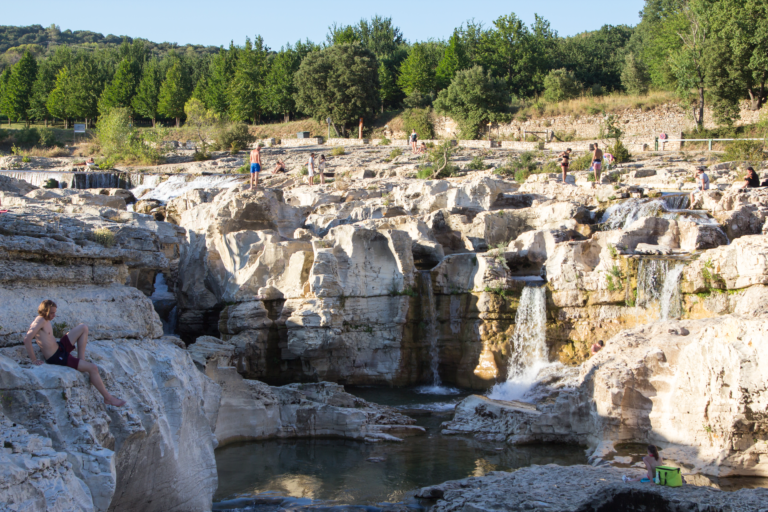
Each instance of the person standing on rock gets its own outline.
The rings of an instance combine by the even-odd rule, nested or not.
[[[710,188],[710,181],[708,176],[705,172],[704,167],[698,167],[696,170],[696,188],[690,195],[689,205],[689,209],[693,208],[695,199],[697,194],[701,192],[702,193]]]
[[[319,160],[318,169],[321,182],[321,184],[325,185],[325,176],[324,176],[326,165],[326,159],[324,155],[325,154],[321,154]]]
[[[412,152],[413,154],[417,154],[417,146],[418,136],[415,129],[413,129],[409,141],[412,148]]]
[[[571,155],[571,148],[567,148],[566,151],[562,152],[559,156],[561,159],[560,165],[562,170],[562,183],[566,185],[566,176],[568,171],[570,155]]]
[[[112,396],[106,389],[100,376],[96,365],[85,360],[85,352],[88,339],[88,327],[84,324],[80,324],[66,334],[57,342],[53,334],[51,322],[56,316],[57,304],[51,300],[44,300],[38,308],[38,315],[32,323],[23,341],[28,354],[34,365],[43,365],[43,360],[37,359],[31,341],[35,338],[40,348],[47,364],[69,367],[88,374],[92,385],[102,394],[105,404],[120,407],[125,405],[125,401]],[[78,358],[69,354],[75,349],[73,342],[77,345]]]
[[[257,143],[255,148],[250,152],[250,190],[252,190],[258,186],[259,176],[261,170],[260,147]]]
[[[315,165],[315,154],[313,151],[310,155],[307,166],[308,176],[308,183],[311,187],[314,183]]]
[[[593,160],[592,165],[594,173],[595,180],[594,184],[600,183],[600,175],[602,167],[603,151],[598,147],[598,143],[594,144]]]

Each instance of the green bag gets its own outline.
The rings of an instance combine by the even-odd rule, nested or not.
[[[668,466],[656,466],[656,484],[671,487],[678,487],[682,486],[682,476],[680,468]]]

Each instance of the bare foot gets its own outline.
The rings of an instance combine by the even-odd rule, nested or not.
[[[104,400],[105,404],[110,405],[117,407],[121,407],[125,405],[126,401],[120,399],[115,397],[110,396],[109,398],[105,398]]]

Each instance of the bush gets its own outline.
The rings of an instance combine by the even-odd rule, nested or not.
[[[338,146],[333,148],[331,152],[331,156],[340,156],[345,155],[345,151],[344,147],[340,146]]]
[[[196,161],[204,161],[210,159],[210,155],[207,154],[201,151],[195,151],[192,156],[193,160]]]
[[[592,152],[585,152],[583,155],[570,161],[569,170],[579,171],[589,169],[592,164]]]
[[[440,146],[432,148],[425,156],[425,160],[429,163],[428,168],[431,168],[431,178],[435,179],[440,178],[444,178],[452,176],[456,172],[456,167],[450,163],[450,159],[453,153],[454,149],[449,141],[445,141]]]
[[[402,150],[403,149],[397,148],[391,150],[389,156],[383,160],[390,162],[394,160],[396,158],[402,155]]]
[[[44,183],[43,188],[48,189],[52,189],[59,188],[59,182],[52,178],[50,178]]]
[[[110,169],[117,162],[133,164],[155,165],[162,162],[163,158],[158,148],[160,144],[159,137],[160,132],[147,130],[140,132],[131,127],[129,110],[125,108],[113,108],[101,117],[95,133],[104,158],[104,166],[108,160]]]
[[[113,158],[100,158],[95,160],[95,162],[98,166],[99,168],[104,170],[113,169],[116,164],[115,159]]]
[[[59,144],[56,138],[53,130],[48,128],[38,128],[39,138],[38,144],[43,147],[49,147],[58,146]]]
[[[379,141],[379,145],[390,145],[391,143],[391,142],[388,138],[384,137]]]
[[[26,155],[22,157],[22,161],[23,163],[27,163],[31,162],[31,158],[28,156]]]
[[[19,145],[23,147],[31,147],[38,144],[40,141],[40,135],[37,129],[33,127],[27,128],[26,127],[16,131],[13,135],[15,142]]]
[[[405,110],[403,114],[404,129],[409,136],[414,128],[420,139],[434,139],[434,126],[432,118],[432,113],[430,108],[420,109],[416,108]]]
[[[114,247],[115,241],[115,235],[107,228],[99,228],[92,231],[91,236],[92,240],[106,248]]]
[[[241,174],[248,174],[250,171],[250,165],[251,164],[247,163],[242,166],[236,169],[235,172]]]
[[[214,131],[214,138],[216,142],[215,146],[217,150],[235,152],[244,150],[257,139],[250,133],[248,126],[244,123],[223,122],[218,125]]]
[[[554,103],[573,98],[579,95],[583,85],[577,80],[573,72],[565,69],[556,69],[549,72],[544,80],[544,99],[550,102]]]
[[[487,169],[487,167],[484,162],[482,158],[479,156],[475,156],[472,160],[468,165],[467,167],[470,169],[475,170],[483,170]]]
[[[430,166],[429,166],[418,170],[417,174],[417,178],[426,180],[432,178],[433,171],[434,169]]]
[[[300,171],[300,175],[305,176],[309,175],[308,174],[308,170],[307,166],[302,166],[302,167]]]
[[[55,322],[52,326],[53,333],[56,338],[60,338],[64,336],[68,332],[69,326],[68,322]]]
[[[494,174],[509,176],[513,176],[515,180],[519,183],[525,182],[530,175],[536,171],[537,167],[534,153],[530,152],[524,152],[517,158],[510,158],[505,164],[494,171]]]
[[[590,182],[595,182],[595,176],[594,172],[589,172],[587,176],[587,181]]]
[[[758,141],[734,141],[727,144],[725,153],[721,157],[722,161],[742,161],[753,165],[757,165],[764,160],[764,152],[763,143]]]
[[[628,150],[623,144],[620,139],[616,139],[615,143],[607,149],[609,153],[613,155],[616,163],[623,163],[630,161],[631,155]]]

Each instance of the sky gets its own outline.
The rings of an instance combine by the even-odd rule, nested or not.
[[[514,12],[528,24],[533,22],[535,12],[545,18],[562,37],[596,29],[604,25],[637,24],[644,0],[589,0],[582,2],[571,0],[467,0],[459,1],[391,0],[387,1],[289,0],[252,1],[230,0],[152,0],[35,0],[24,2],[5,2],[0,19],[0,25],[59,25],[62,29],[81,30],[143,38],[156,42],[173,42],[183,45],[188,43],[219,46],[227,46],[231,40],[241,45],[247,36],[262,35],[268,46],[276,50],[285,43],[307,38],[318,43],[324,41],[331,23],[350,24],[377,14],[392,19],[409,41],[449,38],[455,27],[472,18],[488,26],[500,16]]]

